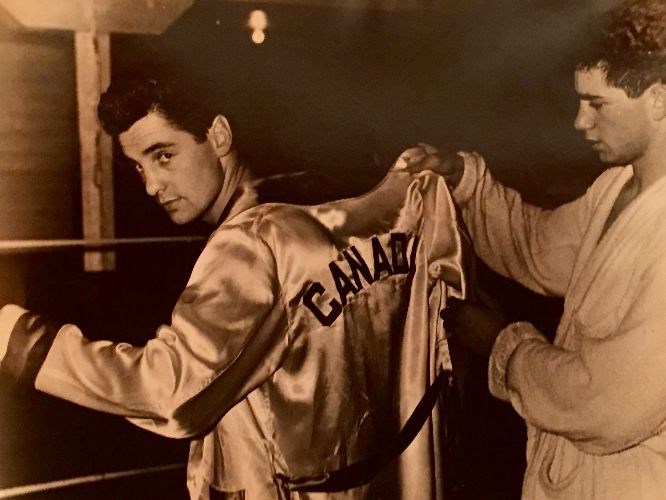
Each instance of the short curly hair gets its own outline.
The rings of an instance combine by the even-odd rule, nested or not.
[[[105,131],[115,137],[127,130],[137,121],[151,112],[158,112],[177,128],[190,133],[200,142],[206,140],[208,130],[216,115],[214,107],[202,104],[202,97],[192,90],[192,86],[187,84],[177,76],[146,73],[139,75],[124,75],[114,79],[106,92],[102,94],[98,107],[98,116]]]
[[[643,94],[647,88],[656,83],[666,83],[666,0],[627,0],[607,13],[600,31],[591,45],[589,51],[576,66],[578,70],[587,70],[598,67],[605,71],[606,81],[609,85],[623,89],[629,97],[635,98]]]

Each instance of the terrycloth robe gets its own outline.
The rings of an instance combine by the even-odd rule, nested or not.
[[[480,155],[465,154],[465,173],[453,196],[460,205],[478,254],[495,270],[540,293],[565,296],[565,307],[553,346],[529,323],[514,323],[502,331],[495,344],[489,365],[489,383],[492,394],[509,401],[528,424],[527,468],[523,486],[524,499],[666,499],[666,313],[666,178],[662,178],[631,202],[602,236],[603,228],[618,194],[633,174],[632,166],[613,168],[603,173],[581,198],[550,211],[523,203],[518,193],[493,181]]]

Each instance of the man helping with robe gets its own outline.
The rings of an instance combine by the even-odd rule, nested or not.
[[[666,63],[666,4],[661,0],[629,0],[609,12],[603,30],[575,70],[575,86],[580,102],[574,124],[608,167],[582,197],[550,211],[525,203],[519,193],[496,182],[481,156],[475,153],[444,154],[433,151],[417,167],[434,169],[447,178],[479,256],[496,271],[539,293],[564,297],[564,310],[553,345],[530,323],[518,322],[507,325],[479,304],[460,302],[444,313],[444,324],[458,341],[476,349],[491,348],[488,378],[491,393],[508,402],[525,420],[528,427],[527,464],[523,485],[524,499],[662,499],[666,490],[666,382],[663,375],[666,358]]]

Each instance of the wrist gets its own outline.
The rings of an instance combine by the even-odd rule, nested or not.
[[[450,190],[455,190],[459,184],[463,176],[465,168],[465,160],[463,155],[459,152],[451,157],[452,167],[452,173],[446,176],[446,182]]]
[[[490,356],[488,370],[488,381],[490,392],[496,397],[505,401],[509,401],[509,396],[507,382],[507,370],[511,359],[520,345],[524,342],[537,339],[543,341],[544,339],[538,330],[530,323],[522,321],[511,323],[501,330],[493,346]]]

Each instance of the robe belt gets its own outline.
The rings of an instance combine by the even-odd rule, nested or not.
[[[378,452],[367,458],[353,463],[338,469],[316,476],[289,477],[281,473],[276,474],[276,478],[280,485],[289,491],[306,492],[338,492],[358,487],[368,483],[392,460],[401,454],[415,438],[430,415],[441,393],[447,395],[446,388],[451,387],[452,372],[448,370],[442,370],[435,378],[394,440]]]

